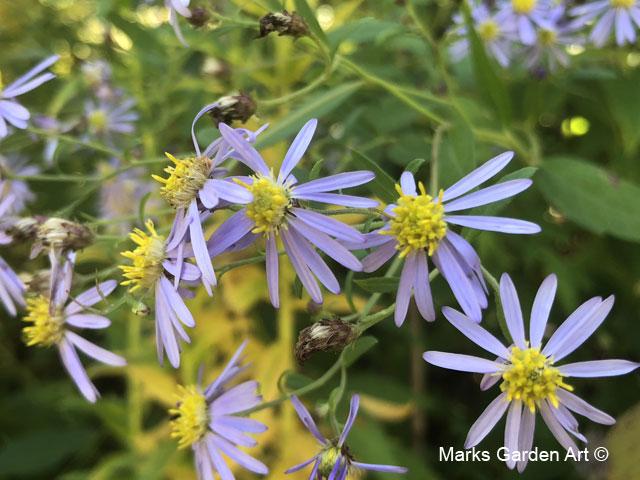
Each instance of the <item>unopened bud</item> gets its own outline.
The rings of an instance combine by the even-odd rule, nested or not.
[[[6,233],[11,236],[14,242],[18,242],[31,241],[35,240],[39,226],[45,221],[45,217],[24,217],[17,220],[6,229]]]
[[[139,316],[143,317],[149,315],[150,311],[150,310],[149,306],[144,303],[140,301],[133,306],[131,312],[138,316]]]
[[[282,13],[276,12],[269,13],[260,19],[260,33],[259,37],[262,38],[273,32],[277,32],[281,36],[292,36],[296,38],[309,34],[309,28],[302,16],[294,12],[290,13],[284,9]]]
[[[338,318],[331,319],[323,319],[300,331],[295,348],[295,355],[298,363],[302,365],[307,359],[315,353],[320,351],[341,350],[346,346],[353,342],[357,337],[357,332],[353,325]]]
[[[220,123],[230,124],[235,120],[245,123],[256,111],[256,103],[248,94],[240,93],[239,95],[222,97],[217,101],[218,105],[210,110],[208,114],[213,120],[216,126]]]
[[[190,10],[191,12],[191,16],[187,18],[187,21],[196,28],[204,26],[210,18],[209,13],[204,8],[200,7],[195,7]]]
[[[93,242],[94,238],[93,234],[89,228],[83,225],[68,220],[55,217],[48,218],[42,217],[35,217],[32,219],[22,219],[14,225],[8,233],[12,235],[15,240],[19,238],[27,240],[30,239],[34,241],[31,253],[31,258],[35,258],[43,249],[51,250],[60,252],[81,250],[89,245]]]

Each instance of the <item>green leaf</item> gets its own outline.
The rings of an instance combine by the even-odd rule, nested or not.
[[[640,123],[640,97],[638,94],[638,87],[640,80],[640,74],[635,73],[635,76],[601,82],[604,90],[607,108],[610,112],[614,122],[618,125],[624,150],[629,154],[633,154],[640,142],[640,130],[638,126]]]
[[[375,193],[383,200],[388,203],[396,202],[398,195],[395,189],[395,181],[374,161],[362,154],[354,150],[351,150],[353,163],[359,168],[373,171],[375,174],[375,178],[370,184],[374,189]]]
[[[484,92],[491,100],[497,111],[499,117],[503,124],[508,124],[511,115],[508,91],[500,76],[496,72],[496,63],[488,57],[486,50],[475,29],[471,16],[468,4],[463,1],[462,8],[471,49],[472,63],[475,77],[479,85]]]
[[[569,219],[590,231],[599,234],[606,233],[621,239],[640,242],[640,187],[617,177],[601,168],[576,158],[556,157],[543,164],[536,184],[550,203]]]
[[[376,345],[378,341],[375,337],[371,336],[365,336],[360,338],[344,350],[343,357],[344,366],[348,368],[351,365],[359,358]]]
[[[451,185],[474,169],[476,167],[475,146],[475,141],[471,125],[461,116],[455,115],[451,127],[444,132],[440,152],[438,168],[439,178],[439,187],[442,188]]]
[[[297,13],[301,15],[305,20],[310,30],[313,34],[319,40],[326,46],[328,46],[328,42],[327,38],[318,21],[315,14],[309,5],[306,0],[296,0],[294,2]]]
[[[293,111],[271,128],[268,129],[260,135],[257,144],[257,148],[263,148],[274,144],[295,134],[309,119],[322,117],[340,106],[362,86],[362,82],[356,81],[342,84],[336,87],[309,98],[304,102],[301,103],[301,108]]]
[[[418,171],[422,166],[422,165],[426,163],[426,159],[422,158],[417,158],[413,160],[405,167],[405,170],[410,172],[415,175],[416,175]]]
[[[311,169],[308,176],[308,179],[311,180],[317,179],[320,175],[321,169],[323,165],[325,159],[321,159],[315,163]]]
[[[389,293],[397,290],[399,282],[399,277],[371,277],[373,278],[368,278],[353,280],[357,285],[369,293]]]

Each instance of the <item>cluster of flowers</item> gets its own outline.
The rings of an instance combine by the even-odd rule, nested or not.
[[[471,5],[471,19],[476,32],[488,51],[502,67],[506,67],[515,59],[523,58],[526,68],[542,67],[552,69],[569,64],[568,47],[584,46],[588,41],[601,48],[613,37],[618,46],[635,44],[640,23],[640,3],[636,0],[599,0],[573,5],[569,2],[553,0],[500,0],[496,2],[486,2],[482,0],[474,0]],[[455,40],[450,49],[453,58],[459,60],[467,56],[469,47],[464,16],[460,13],[454,17],[455,25],[452,30]]]

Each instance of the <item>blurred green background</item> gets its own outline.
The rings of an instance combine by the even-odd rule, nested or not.
[[[320,128],[300,170],[308,172],[319,161],[322,174],[358,167],[350,150],[365,154],[394,179],[414,159],[424,159],[417,174],[427,182],[434,171],[442,188],[502,150],[515,150],[517,156],[508,170],[533,175],[534,186],[504,207],[502,214],[538,222],[544,231],[536,236],[509,236],[489,232],[471,237],[485,265],[495,275],[511,273],[526,313],[543,278],[552,271],[559,275],[559,290],[550,321],[556,326],[587,297],[616,294],[616,304],[608,319],[571,360],[610,358],[640,359],[640,52],[637,48],[573,51],[571,68],[546,75],[533,75],[516,67],[503,71],[481,54],[454,65],[448,60],[446,31],[458,6],[455,1],[285,1],[286,7],[304,14],[316,39],[270,36],[258,39],[258,18],[283,6],[279,0],[191,1],[209,11],[210,21],[198,29],[179,19],[190,48],[181,46],[168,23],[164,3],[121,0],[0,0],[0,66],[5,84],[51,53],[62,56],[53,69],[60,77],[20,99],[30,110],[63,120],[79,119],[61,142],[52,167],[43,165],[41,131],[19,132],[0,142],[0,155],[20,155],[50,176],[96,177],[118,152],[119,162],[147,161],[150,169],[128,186],[116,179],[93,182],[30,181],[37,198],[29,207],[30,214],[60,214],[89,223],[98,234],[97,243],[80,254],[78,289],[91,282],[96,271],[117,277],[118,252],[130,246],[119,224],[102,222],[100,189],[114,181],[129,193],[116,208],[134,224],[142,210],[167,229],[172,218],[154,189],[151,200],[136,206],[133,193],[164,167],[163,151],[184,155],[192,151],[189,129],[192,116],[205,104],[236,91],[251,94],[258,106],[247,126],[272,125],[257,142],[268,162],[277,167],[293,134],[311,117],[319,118]],[[194,479],[190,452],[177,451],[169,432],[166,409],[174,400],[175,384],[193,382],[199,364],[204,361],[211,379],[245,336],[252,338],[247,358],[267,400],[277,397],[279,381],[292,384],[319,377],[336,360],[336,353],[319,353],[301,368],[292,360],[296,333],[316,319],[294,287],[285,288],[280,312],[269,306],[262,263],[229,271],[212,299],[200,295],[189,303],[199,323],[179,371],[156,365],[152,319],[131,314],[132,299],[111,299],[113,327],[99,340],[128,359],[130,366],[120,370],[91,366],[89,372],[104,397],[95,405],[86,404],[67,377],[54,350],[28,349],[21,340],[21,320],[0,316],[0,479]],[[477,354],[482,353],[440,317],[433,325],[414,318],[398,330],[388,318],[369,332],[379,341],[349,368],[347,392],[363,394],[363,412],[349,440],[353,452],[363,462],[400,464],[410,467],[409,479],[509,479],[518,476],[496,460],[484,464],[439,462],[438,446],[461,448],[468,429],[495,394],[478,390],[479,377],[428,367],[420,357],[428,349]],[[640,479],[640,468],[633,454],[640,439],[639,377],[637,373],[618,378],[572,381],[578,395],[619,419],[613,428],[580,422],[591,446],[608,446],[612,454],[607,463],[531,463],[521,479]],[[109,141],[83,136],[85,101],[91,94],[80,65],[100,59],[110,63],[114,84],[137,101],[136,133],[119,139],[117,145],[99,149]],[[255,454],[271,467],[270,479],[284,479],[284,469],[313,455],[316,447],[288,404],[256,415],[270,426]],[[1,255],[20,273],[47,267],[44,259],[29,261],[27,246],[4,248]],[[318,414],[323,412],[336,378],[306,398]],[[535,444],[544,449],[561,449],[538,418]],[[433,282],[436,307],[456,304],[443,280]],[[347,284],[357,307],[373,292],[363,289],[334,264]],[[350,313],[344,296],[327,295],[324,310],[339,314]],[[503,443],[501,423],[479,447],[493,451]],[[204,120],[198,132],[202,143],[217,137],[213,123]],[[484,318],[489,330],[500,333],[492,305]],[[256,254],[252,250],[215,260],[215,266]],[[377,195],[375,184],[359,193]],[[393,296],[385,295],[379,305],[390,305]],[[293,286],[293,272],[284,271]],[[238,470],[238,478],[252,477]]]

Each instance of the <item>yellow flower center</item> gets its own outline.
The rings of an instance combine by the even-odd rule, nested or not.
[[[273,230],[277,230],[284,222],[285,216],[288,210],[291,206],[291,201],[287,189],[270,178],[262,176],[255,177],[251,185],[235,180],[240,184],[246,187],[253,195],[253,200],[247,205],[247,216],[257,224],[251,232],[256,233],[269,232]]]
[[[537,0],[512,0],[512,7],[515,13],[523,15],[528,14],[536,7]]]
[[[168,166],[164,171],[169,174],[169,178],[164,178],[157,175],[151,175],[154,179],[163,184],[160,192],[162,197],[174,208],[187,208],[208,179],[211,172],[211,160],[206,157],[193,157],[185,159],[177,159],[169,153],[164,153],[175,166]]]
[[[478,25],[477,29],[478,33],[482,40],[486,42],[490,42],[494,40],[499,36],[500,30],[498,24],[492,20],[488,20]]]
[[[610,0],[610,3],[612,7],[617,8],[629,9],[630,8],[635,4],[635,0]]]
[[[400,195],[396,207],[392,210],[395,215],[390,221],[390,229],[379,233],[394,236],[398,244],[397,248],[400,252],[400,258],[404,257],[413,250],[427,249],[430,256],[434,253],[445,234],[447,229],[444,219],[444,209],[442,205],[443,190],[440,191],[437,201],[427,193],[423,184],[419,182],[420,194],[416,196],[404,195],[400,186],[396,184],[396,189]]]
[[[511,350],[511,354],[506,369],[502,374],[503,381],[500,387],[501,391],[506,392],[508,400],[520,400],[534,413],[537,402],[547,399],[557,408],[558,400],[556,394],[556,388],[563,388],[572,392],[572,387],[563,382],[563,376],[557,368],[553,367],[553,362],[542,354],[538,348],[530,348],[524,349],[514,346]]]
[[[162,264],[166,257],[165,246],[165,238],[157,233],[152,221],[148,220],[145,224],[149,234],[137,228],[129,235],[131,239],[137,246],[134,250],[121,252],[121,255],[131,260],[133,265],[123,265],[119,267],[123,272],[123,276],[127,279],[120,283],[125,286],[133,285],[128,290],[133,293],[141,288],[152,288],[161,274],[163,269]]]
[[[89,114],[88,119],[89,125],[92,130],[96,132],[102,132],[106,129],[108,121],[108,117],[106,111],[99,109],[94,111]]]
[[[557,34],[553,31],[544,29],[541,29],[538,34],[538,39],[540,44],[544,46],[550,46],[556,43],[557,38]]]
[[[178,448],[184,448],[189,447],[202,438],[206,432],[209,421],[208,419],[206,397],[194,386],[185,387],[179,385],[178,401],[175,408],[169,409],[169,413],[172,417],[171,424],[172,429],[171,438],[178,438]]]
[[[25,336],[25,341],[28,346],[38,346],[47,347],[56,344],[62,339],[63,333],[63,316],[61,312],[51,316],[49,310],[50,300],[46,297],[41,295],[37,297],[27,299],[27,314],[23,319],[23,321],[31,323],[31,326],[24,327],[23,332]]]

